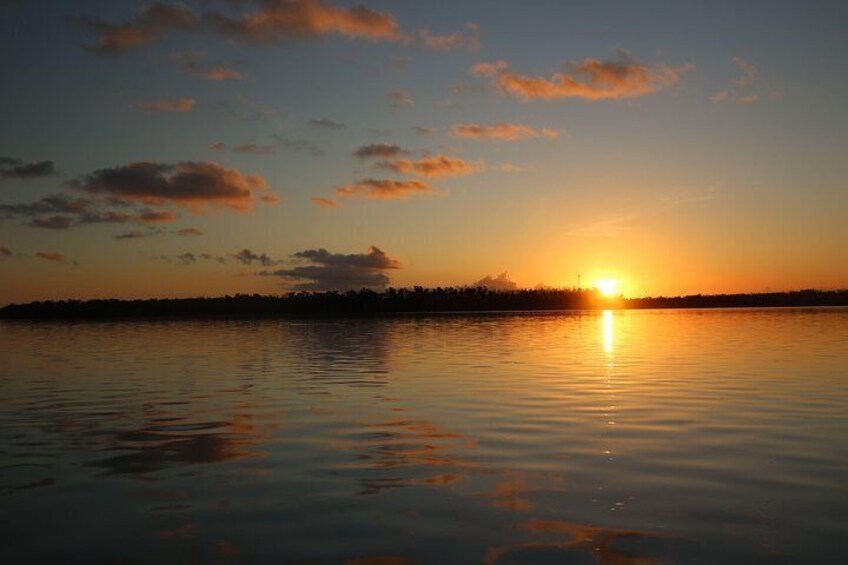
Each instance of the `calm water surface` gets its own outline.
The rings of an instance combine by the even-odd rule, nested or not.
[[[46,562],[169,563],[526,564],[547,563],[848,563],[848,309],[647,311],[500,315],[456,315],[337,321],[211,321],[0,324],[0,562]]]

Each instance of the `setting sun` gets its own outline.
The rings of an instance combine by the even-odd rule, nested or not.
[[[600,279],[595,282],[595,286],[602,295],[607,296],[612,296],[617,293],[618,285],[618,281],[614,279]]]

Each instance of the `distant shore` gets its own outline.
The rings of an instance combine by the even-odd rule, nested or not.
[[[431,288],[415,287],[410,289],[365,290],[344,292],[299,292],[276,296],[238,294],[234,296],[169,299],[150,299],[128,300],[111,299],[42,301],[25,304],[10,304],[0,309],[0,319],[67,320],[76,319],[227,318],[270,318],[277,317],[310,318],[347,317],[413,313],[489,312],[547,311],[579,309],[621,309],[783,307],[848,306],[848,290],[801,290],[788,292],[644,297],[640,298],[608,297],[593,289],[544,289],[496,291],[485,288]]]

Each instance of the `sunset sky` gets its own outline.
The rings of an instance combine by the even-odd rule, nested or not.
[[[612,278],[625,295],[731,292],[848,287],[848,32],[848,2],[688,2],[424,1],[200,0],[184,2],[1,0],[0,49],[4,70],[0,108],[0,304],[50,298],[153,297],[425,285],[565,286]]]

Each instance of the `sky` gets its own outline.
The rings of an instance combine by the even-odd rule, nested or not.
[[[848,69],[846,63],[848,4],[838,1],[584,2],[484,0],[441,3],[388,0],[200,0],[179,2],[0,0],[0,53],[4,74],[0,105],[0,303],[99,297],[165,297],[410,286],[570,287],[612,278],[625,296],[848,287]]]

